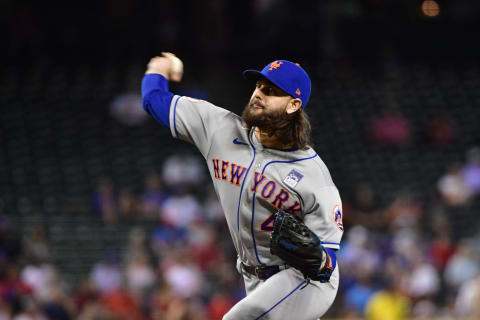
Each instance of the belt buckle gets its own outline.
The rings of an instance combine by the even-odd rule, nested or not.
[[[257,266],[254,268],[255,276],[260,279],[259,272],[259,271],[261,267],[259,266]]]

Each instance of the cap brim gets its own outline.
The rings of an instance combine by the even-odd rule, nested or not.
[[[251,81],[256,81],[259,79],[264,79],[271,83],[277,87],[288,95],[293,96],[284,89],[280,84],[264,75],[264,74],[257,70],[245,70],[243,73],[244,78]]]
[[[260,78],[265,78],[261,72],[257,70],[245,70],[243,73],[243,75],[245,79],[254,81],[259,79]]]

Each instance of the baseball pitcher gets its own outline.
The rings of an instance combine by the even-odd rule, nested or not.
[[[142,84],[143,108],[162,125],[170,130],[173,137],[190,142],[197,147],[205,159],[218,197],[224,211],[230,232],[238,255],[237,268],[244,278],[247,296],[239,302],[224,316],[224,320],[253,319],[317,319],[325,313],[334,301],[339,285],[339,270],[335,254],[339,247],[343,232],[341,199],[327,168],[319,156],[310,146],[310,124],[304,110],[309,100],[311,89],[310,77],[300,65],[284,60],[278,60],[268,64],[262,71],[247,70],[242,74],[256,86],[251,97],[241,116],[207,102],[173,94],[168,89],[168,81],[180,81],[184,70],[179,68],[179,59],[170,53],[163,53],[161,57],[155,57],[150,60]]]

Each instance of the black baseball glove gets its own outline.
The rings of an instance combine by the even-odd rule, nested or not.
[[[277,212],[273,230],[270,240],[270,252],[275,255],[281,258],[286,264],[295,268],[302,272],[305,278],[322,282],[328,282],[333,271],[333,266],[330,258],[324,249],[319,239],[303,222],[300,218],[293,214],[281,210]]]

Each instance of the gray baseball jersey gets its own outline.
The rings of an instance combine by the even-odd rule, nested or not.
[[[274,207],[299,214],[303,217],[306,225],[315,232],[326,248],[338,249],[343,232],[341,198],[326,166],[313,149],[301,150],[280,150],[264,147],[257,139],[252,130],[248,131],[244,126],[243,120],[238,115],[205,101],[193,99],[188,97],[174,96],[171,103],[169,122],[172,135],[195,145],[206,160],[216,193],[224,211],[230,232],[240,261],[248,265],[279,265],[283,263],[279,258],[270,253],[269,238],[274,222]],[[248,307],[241,308],[242,301],[233,308],[231,319],[255,319],[255,315],[262,316],[262,319],[275,318],[274,311],[283,312],[274,299],[285,299],[301,283],[291,282],[288,286],[283,278],[295,273],[299,281],[304,278],[295,270],[291,269],[276,275],[267,280],[265,284],[279,282],[274,295],[270,293],[270,298],[255,311]],[[322,288],[319,293],[325,301],[333,301],[338,287],[338,267],[332,276],[330,283],[324,284],[317,283],[306,291],[302,290],[302,295],[316,288]],[[261,284],[258,280],[244,275],[248,295]],[[306,315],[305,306],[298,302],[298,306]],[[320,317],[321,309],[314,312],[315,317]],[[271,306],[275,303],[275,308],[263,315]],[[332,296],[330,300],[325,298],[326,292]],[[266,200],[272,206],[264,206]],[[297,314],[294,318],[304,319]]]

